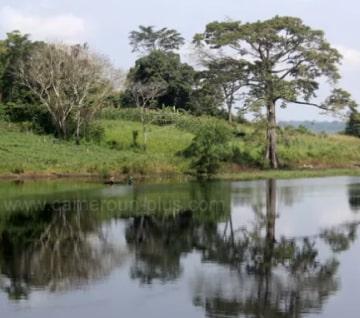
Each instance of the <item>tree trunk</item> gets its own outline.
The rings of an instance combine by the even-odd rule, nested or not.
[[[280,164],[278,157],[276,143],[276,126],[275,107],[275,103],[272,101],[270,101],[267,106],[267,137],[266,154],[266,158],[269,162],[271,167],[275,169],[279,168]]]
[[[80,112],[77,113],[77,118],[76,133],[76,145],[80,145],[80,129],[81,123]]]
[[[143,151],[146,152],[147,145],[146,134],[147,134],[146,130],[146,126],[144,124],[143,127]]]
[[[275,230],[276,208],[276,181],[272,179],[267,181],[266,194],[266,234],[264,250],[264,274],[266,275],[267,279],[271,273],[272,263],[274,250],[275,238]]]
[[[57,120],[55,116],[53,116],[55,125],[57,132],[57,137],[60,139],[66,139],[66,129],[63,124],[62,120],[58,119]]]
[[[266,206],[266,218],[267,222],[266,229],[266,239],[269,245],[273,245],[275,241],[275,230],[276,208],[276,181],[273,179],[269,179],[271,180],[267,180],[267,185]]]
[[[141,113],[141,117],[143,136],[143,151],[146,152],[146,133],[147,135],[146,128],[146,124],[145,119],[146,121],[145,114],[145,108],[142,108]]]
[[[231,123],[232,123],[232,115],[231,108],[232,110],[232,105],[228,105],[228,122]]]
[[[234,101],[233,102],[233,97],[230,97],[229,101],[228,99],[226,103],[228,112],[228,122],[231,123],[232,123],[232,108]]]

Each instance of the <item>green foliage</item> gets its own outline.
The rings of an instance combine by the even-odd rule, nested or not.
[[[360,139],[360,113],[355,109],[357,108],[352,108],[351,111],[349,118],[346,125],[345,132],[346,135],[350,135],[352,136],[359,137]]]
[[[307,128],[303,125],[299,125],[299,127],[297,129],[298,132],[305,135],[305,134],[308,135],[314,135],[314,133],[312,132]]]
[[[138,142],[138,138],[139,132],[138,130],[133,130],[132,133],[133,140],[132,145],[134,148],[140,148],[140,146]]]
[[[123,148],[122,144],[116,140],[108,140],[107,143],[109,145],[110,149],[115,150],[122,150]]]
[[[21,132],[19,126],[8,122],[0,122],[1,143],[0,148],[0,173],[9,173],[20,172],[19,168],[23,169],[24,173],[41,173],[45,174],[54,173],[90,173],[97,174],[102,173],[105,167],[108,172],[114,174],[121,174],[124,170],[133,175],[139,173],[147,175],[164,174],[183,174],[188,171],[191,161],[195,162],[199,157],[192,156],[193,152],[188,152],[186,157],[175,155],[187,149],[191,150],[190,146],[195,135],[209,127],[223,127],[230,134],[228,146],[218,145],[225,148],[219,161],[221,173],[232,173],[238,178],[250,178],[247,168],[267,168],[264,158],[263,147],[264,134],[252,124],[243,124],[234,128],[219,119],[208,117],[194,117],[183,113],[172,125],[149,125],[148,132],[150,137],[148,141],[147,154],[133,146],[133,131],[141,131],[141,122],[120,120],[101,120],[94,122],[105,132],[102,141],[98,144],[93,140],[84,141],[81,146],[76,146],[73,142],[61,141],[52,136],[36,135],[27,128],[25,132]],[[315,168],[337,168],[352,167],[360,162],[360,146],[357,138],[338,135],[330,135],[326,138],[316,135],[302,134],[293,129],[282,133],[279,129],[278,141],[279,153],[283,159],[284,166],[290,168],[307,168],[294,173],[283,172],[287,176],[299,175],[316,176],[327,172],[320,172]],[[254,172],[254,176],[265,178],[267,175],[260,172]],[[351,174],[358,174],[357,170],[352,170]],[[234,132],[243,132],[240,136]],[[241,171],[241,174],[234,174]]]
[[[139,83],[143,84],[152,83],[167,83],[167,88],[166,93],[156,98],[156,106],[161,108],[163,106],[173,106],[184,109],[189,109],[189,104],[193,86],[195,83],[195,70],[189,65],[185,63],[181,63],[180,56],[172,52],[152,51],[150,54],[137,60],[134,67],[130,69],[128,76],[129,86],[128,90],[131,91],[131,87]],[[124,92],[125,96],[129,96],[129,93]],[[129,99],[129,97],[124,97],[123,100]],[[136,104],[132,102],[131,106]]]
[[[221,111],[218,109],[222,107],[223,100],[223,96],[221,90],[221,88],[217,85],[208,81],[201,81],[203,76],[200,71],[197,76],[197,82],[198,86],[192,91],[188,107],[191,113],[198,116],[201,115],[205,115],[218,116]]]
[[[34,94],[26,87],[20,81],[16,74],[16,67],[21,63],[29,59],[33,51],[37,49],[42,43],[40,42],[32,42],[28,34],[23,35],[18,31],[8,32],[5,39],[0,41],[0,103],[2,103],[0,107],[0,117],[4,120],[16,122],[31,122],[31,129],[38,132],[48,132],[54,129],[50,117],[45,114],[44,109]]]
[[[30,104],[36,100],[36,99],[27,88],[22,85],[16,75],[15,68],[19,63],[29,59],[31,54],[41,43],[31,41],[28,34],[23,35],[18,31],[14,31],[7,33],[6,39],[0,41],[0,102],[6,103],[11,102],[19,104]]]
[[[16,174],[20,174],[24,173],[24,168],[20,166],[17,166],[11,169],[12,174],[13,173]]]
[[[226,106],[228,115],[228,120],[231,124],[232,120],[232,111],[234,105],[238,99],[238,92],[240,89],[248,84],[248,68],[245,62],[241,60],[237,61],[233,59],[224,58],[222,59],[220,58],[216,60],[210,59],[210,61],[205,61],[205,64],[209,70],[202,72],[205,81],[220,89],[222,95],[222,99]]]
[[[241,149],[239,147],[233,146],[230,154],[229,161],[243,167],[254,168],[264,168],[265,166],[264,160],[263,158],[263,154],[260,148],[254,148],[246,147],[246,146]]]
[[[146,122],[150,122],[151,124],[160,126],[175,125],[181,129],[181,122],[186,121],[191,121],[190,126],[193,125],[193,121],[194,117],[189,115],[184,111],[175,109],[175,107],[162,107],[164,108],[154,110],[150,110],[145,114],[146,118]],[[116,109],[108,108],[102,111],[101,117],[102,119],[115,120],[120,120],[137,122],[141,122],[141,109],[137,108]]]
[[[16,123],[23,123],[28,126],[29,130],[41,134],[49,134],[54,132],[55,128],[50,115],[44,106],[40,104],[21,104],[10,102],[4,104],[0,104],[0,119]]]
[[[231,131],[227,126],[218,124],[216,125],[207,125],[199,128],[189,148],[185,150],[184,154],[187,156],[192,158],[191,168],[195,169],[197,176],[205,176],[209,178],[217,172],[220,167],[220,163],[229,155],[229,148],[228,143],[231,137]]]
[[[86,141],[90,142],[91,141],[97,144],[100,144],[103,140],[105,136],[105,129],[99,124],[95,122],[89,122],[91,123],[87,123],[83,128],[81,137],[84,137]]]
[[[265,108],[267,113],[267,137],[266,156],[273,168],[277,168],[279,163],[276,145],[276,128],[275,107],[278,102],[285,107],[288,103],[305,104],[331,111],[337,111],[353,103],[350,94],[343,90],[335,87],[328,98],[322,103],[318,104],[311,102],[319,88],[319,78],[325,76],[333,85],[340,77],[338,67],[341,57],[340,53],[327,42],[322,31],[314,30],[307,26],[298,18],[277,16],[272,19],[243,24],[239,21],[213,22],[208,24],[204,33],[195,35],[194,42],[201,48],[206,47],[215,50],[220,50],[218,61],[224,60],[224,55],[220,52],[227,52],[226,65],[234,70],[235,77],[240,81],[244,79],[244,93],[246,97],[246,106],[256,111],[260,108]],[[235,69],[241,63],[243,70],[236,74]],[[224,78],[224,83],[228,82]]]
[[[185,42],[185,40],[176,30],[172,29],[163,28],[155,31],[153,26],[146,27],[141,25],[139,27],[140,31],[131,31],[129,37],[130,43],[133,52],[139,52],[143,54],[148,54],[152,52],[157,50],[164,51],[171,51],[179,49]]]
[[[128,121],[141,122],[141,117],[140,110],[137,108],[121,108],[117,109],[113,108],[106,108],[102,110],[100,117],[101,119],[110,120],[119,120]]]
[[[175,154],[190,144],[192,135],[171,126],[162,127],[150,125],[148,131],[150,137],[146,155],[132,146],[133,141],[131,133],[135,130],[141,130],[141,124],[136,122],[108,120],[102,120],[93,123],[100,126],[104,133],[103,140],[98,144],[94,140],[84,141],[79,147],[71,141],[62,141],[50,136],[44,135],[40,136],[33,133],[21,133],[19,126],[11,123],[0,122],[1,145],[0,150],[0,174],[16,173],[21,167],[26,174],[36,173],[45,174],[59,173],[82,174],[90,173],[95,174],[103,173],[104,167],[111,174],[121,174],[125,164],[128,168],[129,173],[134,174],[140,171],[144,174],[181,174],[185,172],[189,161],[175,156]]]

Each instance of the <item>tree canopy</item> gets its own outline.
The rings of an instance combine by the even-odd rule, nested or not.
[[[91,119],[99,108],[104,105],[106,99],[109,95],[116,87],[120,74],[114,70],[107,60],[92,52],[86,44],[82,45],[72,45],[53,43],[48,43],[41,46],[31,54],[31,58],[27,61],[22,61],[18,64],[17,71],[17,75],[22,84],[32,91],[47,109],[51,116],[56,127],[58,136],[62,138],[67,138],[75,133],[78,144],[79,140],[80,129],[85,122]]]
[[[145,26],[139,25],[139,31],[131,31],[129,37],[130,44],[133,52],[138,52],[144,55],[148,54],[153,51],[159,50],[164,51],[171,51],[179,49],[185,42],[184,38],[182,37],[180,33],[173,29],[163,28],[155,31],[154,26]]]
[[[351,109],[348,121],[347,121],[345,130],[345,134],[353,136],[358,137],[360,138],[360,114],[356,108],[355,107],[351,107]]]
[[[228,120],[230,124],[232,121],[232,115],[233,107],[236,102],[240,100],[239,91],[242,87],[246,86],[248,77],[247,65],[241,61],[238,62],[232,59],[222,58],[206,61],[205,62],[207,70],[203,72],[205,80],[213,84],[218,86],[222,94],[223,104],[224,102],[228,113]]]
[[[336,111],[351,103],[350,95],[341,89],[335,87],[328,98],[319,104],[314,101],[320,86],[320,79],[325,78],[334,86],[340,77],[338,66],[341,60],[341,54],[327,42],[322,31],[312,29],[308,26],[304,25],[301,19],[293,17],[281,17],[277,16],[272,19],[243,24],[239,21],[212,22],[207,25],[204,33],[194,35],[194,41],[199,48],[214,50],[218,53],[219,59],[225,56],[237,66],[240,60],[245,64],[248,72],[248,77],[246,85],[246,92],[248,96],[247,103],[265,108],[267,116],[267,136],[266,157],[273,168],[278,168],[280,163],[278,158],[276,146],[276,124],[275,107],[279,102],[283,107],[290,103],[314,106],[327,111]]]
[[[188,109],[188,104],[190,100],[192,89],[195,82],[195,70],[190,65],[181,62],[180,57],[178,54],[171,52],[165,52],[157,50],[152,52],[148,55],[137,60],[134,67],[130,69],[127,78],[130,87],[136,83],[140,83],[144,84],[158,82],[167,83],[167,92],[159,97],[157,99],[157,106],[160,107],[163,105],[170,106],[176,106],[177,108]]]
[[[18,31],[14,31],[7,33],[7,37],[3,40],[0,40],[0,102],[7,103],[17,101],[25,102],[28,92],[19,82],[14,71],[14,67],[21,61],[25,61],[29,59],[32,52],[35,48],[41,44],[40,42],[31,42],[29,34],[22,34]]]

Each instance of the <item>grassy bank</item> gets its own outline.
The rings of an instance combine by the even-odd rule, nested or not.
[[[51,136],[42,136],[27,132],[23,132],[14,124],[0,123],[0,174],[4,175],[9,174],[37,174],[50,175],[55,173],[60,174],[85,174],[104,175],[128,173],[143,175],[152,174],[180,174],[184,172],[187,166],[186,160],[174,155],[190,142],[192,135],[180,131],[172,126],[164,128],[156,126],[149,127],[149,135],[148,150],[145,154],[139,149],[132,147],[132,131],[141,129],[140,123],[107,120],[99,122],[105,129],[105,140],[99,144],[83,142],[80,146],[75,145],[73,141],[60,141]]]
[[[45,136],[23,131],[15,124],[0,122],[0,175],[64,175],[90,175],[107,177],[111,175],[119,175],[154,176],[158,175],[179,176],[189,172],[190,160],[177,154],[190,145],[197,127],[215,119],[182,116],[180,120],[176,119],[170,124],[148,125],[148,140],[146,154],[141,149],[141,123],[131,118],[102,119],[97,122],[104,130],[104,138],[99,144],[84,141],[79,147],[72,141],[61,141],[51,136]],[[292,128],[283,128],[278,130],[278,147],[280,159],[287,169],[280,171],[263,170],[264,132],[263,127],[247,124],[235,124],[230,127],[234,133],[231,142],[232,151],[238,149],[230,159],[222,165],[220,172],[221,177],[239,179],[276,177],[280,178],[304,176],[304,177],[346,174],[360,174],[356,167],[360,162],[360,140],[350,136],[317,134]],[[134,139],[134,131],[138,131],[137,144]]]
[[[327,169],[307,169],[285,170],[256,170],[244,171],[240,173],[223,173],[217,177],[226,180],[244,180],[267,179],[283,179],[306,178],[322,177],[337,176],[360,176],[360,168],[329,168]]]

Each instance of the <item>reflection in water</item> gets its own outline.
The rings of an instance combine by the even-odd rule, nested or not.
[[[128,223],[126,231],[126,239],[131,250],[134,251],[135,259],[131,269],[131,278],[138,279],[143,283],[149,284],[155,279],[159,280],[163,282],[174,280],[179,277],[182,271],[180,263],[180,258],[182,253],[190,252],[192,248],[191,235],[193,228],[192,215],[190,211],[177,214],[174,216],[161,218],[161,217],[144,216],[136,217]]]
[[[258,205],[253,205],[257,222],[253,227],[234,229],[231,215],[225,213],[226,222],[221,231],[218,221],[209,219],[198,219],[196,214],[189,211],[180,212],[175,216],[139,216],[129,221],[126,233],[127,242],[136,255],[131,271],[132,278],[138,279],[143,283],[152,283],[154,279],[164,282],[178,278],[181,274],[181,255],[196,250],[201,253],[203,262],[217,263],[230,268],[229,277],[221,279],[214,285],[214,277],[195,276],[193,304],[203,307],[209,317],[248,315],[252,317],[300,317],[302,313],[320,311],[329,296],[338,290],[338,282],[336,276],[338,261],[333,257],[320,261],[317,248],[320,239],[329,244],[333,252],[339,252],[348,248],[355,238],[355,234],[358,224],[346,224],[336,228],[324,230],[316,236],[292,238],[276,237],[276,180],[268,180],[266,190],[266,212],[260,210]],[[218,212],[219,219],[224,219],[224,215]]]
[[[227,262],[221,262],[231,267],[230,278],[224,277],[214,285],[210,278],[198,276],[194,288],[194,304],[205,308],[207,317],[236,317],[241,314],[251,317],[300,317],[302,313],[317,312],[321,310],[322,306],[330,295],[337,291],[338,283],[335,276],[338,265],[337,260],[332,257],[324,261],[319,261],[317,248],[318,238],[323,238],[325,242],[330,244],[334,252],[342,251],[349,246],[354,239],[357,224],[348,224],[342,227],[325,231],[314,237],[292,238],[282,237],[277,241],[275,228],[276,218],[276,184],[275,180],[268,180],[266,191],[266,210],[263,214],[257,209],[253,210],[257,216],[258,223],[251,232],[247,229],[234,231],[230,225],[231,232],[227,244],[211,245],[212,255],[220,255],[227,249]],[[265,227],[265,235],[261,236],[261,230]],[[235,238],[235,232],[239,234]]]
[[[360,184],[358,183],[354,184],[352,184],[348,185],[348,199],[350,207],[354,212],[358,212],[360,209]]]
[[[51,291],[56,291],[79,287],[107,275],[116,266],[120,264],[124,256],[124,252],[118,249],[108,241],[105,229],[101,225],[101,221],[86,211],[82,211],[81,206],[77,205],[69,209],[69,205],[64,206],[48,204],[39,210],[17,211],[12,213],[3,221],[0,236],[1,249],[0,258],[0,271],[9,279],[1,281],[0,288],[4,289],[12,299],[26,298],[32,288],[45,288]]]
[[[192,271],[191,298],[194,306],[204,311],[207,317],[300,317],[307,313],[319,313],[331,295],[339,290],[338,253],[348,250],[356,238],[359,222],[348,222],[335,227],[325,228],[310,236],[292,236],[279,234],[278,199],[287,207],[295,202],[296,192],[290,187],[277,188],[276,180],[269,180],[260,187],[246,189],[232,201],[231,183],[193,183],[171,187],[144,186],[128,188],[106,188],[103,197],[97,197],[96,213],[89,208],[91,204],[77,205],[64,205],[58,200],[56,205],[50,201],[40,209],[17,210],[10,213],[0,214],[0,289],[6,292],[11,299],[26,299],[35,288],[52,292],[69,290],[85,286],[105,277],[116,267],[128,265],[131,282],[140,282],[140,286],[173,283],[183,278],[186,271],[183,258],[200,258],[202,264],[201,272]],[[252,209],[251,223],[239,222],[231,211],[232,204]],[[109,220],[115,220],[123,225],[123,232],[116,233],[124,242],[124,246],[113,240]],[[356,205],[357,188],[352,185],[347,189],[350,206]],[[118,204],[109,203],[120,191]],[[324,249],[321,245],[326,245],[329,254],[321,255]],[[102,207],[117,207],[110,211]],[[250,191],[255,191],[255,195],[249,196]]]
[[[137,202],[142,202],[134,206],[150,207],[152,202],[158,203],[150,209],[158,213],[142,215],[135,211],[135,216],[127,220],[126,239],[130,250],[134,252],[135,258],[134,263],[131,268],[131,278],[139,279],[141,283],[151,284],[154,280],[163,282],[176,280],[182,274],[181,257],[195,250],[204,250],[207,242],[217,238],[218,223],[229,218],[231,203],[231,188],[229,183],[217,182],[202,182],[198,183],[192,182],[187,188],[179,187],[175,193],[167,189],[160,201],[150,191],[145,194],[135,190]],[[173,206],[175,201],[177,208],[174,214],[173,208],[169,210],[169,206]]]

